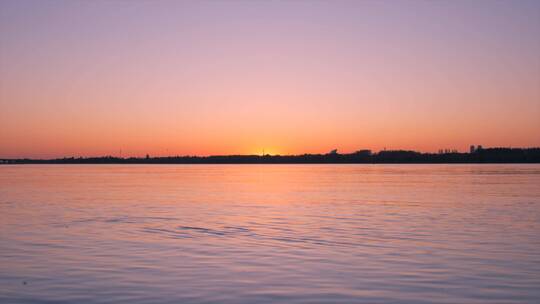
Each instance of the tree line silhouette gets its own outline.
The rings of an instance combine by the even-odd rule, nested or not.
[[[424,153],[406,150],[385,150],[374,153],[369,150],[361,150],[353,153],[341,154],[334,150],[330,153],[324,154],[278,155],[239,155],[205,156],[182,156],[152,157],[148,156],[139,158],[135,157],[123,158],[114,156],[47,159],[0,159],[0,164],[321,164],[382,163],[471,163],[540,163],[540,148],[481,148],[469,153],[462,153],[455,151],[440,153]]]

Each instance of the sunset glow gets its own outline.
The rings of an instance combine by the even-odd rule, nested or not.
[[[491,146],[540,146],[540,1],[421,1],[412,3],[407,1],[110,1],[1,1],[0,9],[0,158],[84,156],[112,155],[116,156],[250,154],[280,154],[324,153],[336,148],[346,153],[360,149],[409,149],[432,152],[442,148],[465,150],[472,144]]]
[[[540,0],[28,0],[0,0],[0,303],[135,304],[162,303],[204,304],[361,303],[399,304],[496,303],[521,304],[540,303],[540,186]]]

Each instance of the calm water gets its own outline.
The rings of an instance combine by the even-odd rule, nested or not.
[[[444,303],[540,303],[540,165],[134,165],[44,165],[40,166],[0,166],[0,303]]]

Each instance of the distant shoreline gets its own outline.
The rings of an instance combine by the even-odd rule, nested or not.
[[[472,148],[470,153],[462,153],[454,151],[449,151],[437,153],[422,153],[414,151],[398,150],[386,150],[373,153],[369,150],[361,150],[353,153],[341,154],[334,150],[330,153],[324,154],[280,155],[235,155],[213,156],[182,156],[152,157],[148,156],[140,158],[133,157],[125,158],[111,156],[95,157],[75,157],[51,159],[0,159],[0,165],[21,164],[463,164],[502,163],[540,163],[540,148]]]

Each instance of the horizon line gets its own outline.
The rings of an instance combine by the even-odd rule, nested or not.
[[[382,152],[401,152],[412,153],[422,155],[434,155],[457,154],[472,154],[484,150],[531,150],[540,149],[540,146],[522,147],[506,147],[502,146],[486,147],[471,145],[469,151],[462,152],[455,149],[441,149],[437,152],[425,152],[408,149],[383,149],[376,152],[370,149],[362,149],[346,153],[339,153],[337,148],[325,153],[312,153],[290,154],[272,154],[268,153],[254,154],[221,154],[205,155],[185,154],[152,156],[148,153],[143,156],[121,156],[116,155],[86,156],[65,156],[49,158],[32,158],[28,157],[16,158],[8,158],[0,157],[0,161],[53,161],[75,159],[91,160],[92,159],[114,159],[123,160],[156,159],[179,158],[199,158],[203,159],[207,158],[226,157],[291,157],[314,156],[349,156],[362,154],[371,156],[379,154]]]

